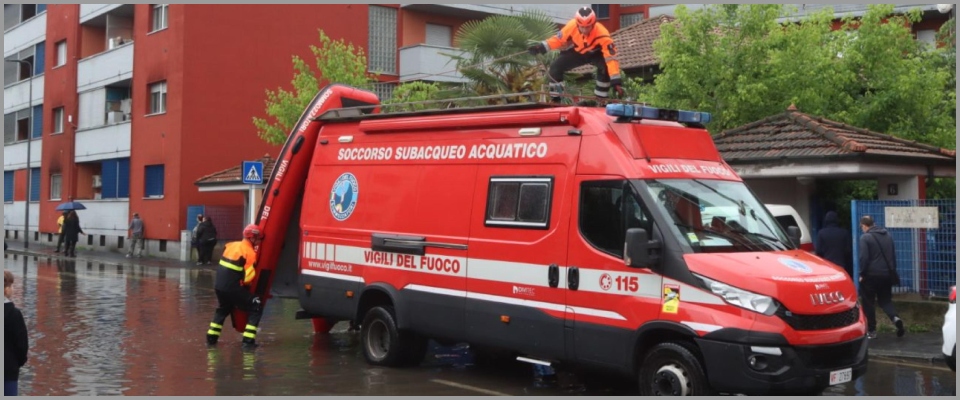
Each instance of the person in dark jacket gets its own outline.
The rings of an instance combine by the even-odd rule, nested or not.
[[[4,294],[5,298],[4,309],[5,370],[4,377],[4,396],[18,396],[18,384],[20,369],[27,361],[29,342],[24,318],[21,312],[10,299],[14,280],[13,274],[5,269],[4,274]]]
[[[200,250],[197,265],[208,265],[212,264],[212,258],[213,250],[217,242],[217,231],[209,216],[204,216],[197,231],[198,243]]]
[[[818,231],[815,247],[816,255],[829,261],[843,268],[852,279],[853,276],[851,238],[850,232],[839,225],[839,219],[837,213],[833,211],[828,211],[823,220],[823,227]]]
[[[859,274],[861,302],[868,325],[868,338],[876,338],[876,326],[875,303],[879,305],[895,325],[897,336],[902,337],[905,333],[904,323],[897,314],[892,301],[892,286],[900,283],[896,268],[896,262],[894,242],[887,230],[875,224],[872,216],[865,216],[860,219],[862,234],[859,240],[859,255],[858,260],[860,268]]]
[[[68,257],[76,257],[76,245],[79,239],[79,234],[85,234],[80,227],[79,218],[76,211],[70,210],[63,224],[62,233],[65,237],[65,247],[64,254]]]

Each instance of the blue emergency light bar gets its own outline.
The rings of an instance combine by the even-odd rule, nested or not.
[[[651,119],[704,125],[711,121],[711,114],[706,112],[690,111],[665,109],[631,104],[608,104],[606,107],[606,114],[615,117],[627,119]]]

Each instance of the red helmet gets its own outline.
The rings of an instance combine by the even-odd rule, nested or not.
[[[249,224],[244,228],[243,233],[243,237],[246,239],[261,239],[263,236],[261,231],[258,225],[254,224]]]
[[[575,18],[579,27],[592,27],[596,23],[597,19],[596,15],[591,7],[586,7],[586,6],[579,9],[576,14]]]

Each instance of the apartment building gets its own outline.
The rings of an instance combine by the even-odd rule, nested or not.
[[[386,98],[398,82],[415,79],[442,80],[437,67],[438,48],[454,48],[454,34],[464,22],[496,14],[509,15],[532,9],[543,10],[560,24],[572,17],[575,5],[366,5],[362,4],[282,5],[128,4],[4,4],[4,65],[4,227],[6,240],[23,241],[25,218],[31,243],[56,243],[57,204],[74,199],[88,207],[79,213],[84,232],[80,247],[125,251],[129,217],[137,211],[145,220],[148,254],[176,259],[180,253],[181,231],[193,228],[188,210],[204,209],[213,215],[224,239],[236,236],[243,221],[246,195],[242,192],[200,192],[193,184],[199,177],[280,151],[258,138],[251,118],[263,115],[265,91],[290,86],[293,54],[312,61],[309,45],[317,43],[318,29],[365,49],[370,71],[381,74],[377,92]],[[601,21],[619,14],[609,12]]]

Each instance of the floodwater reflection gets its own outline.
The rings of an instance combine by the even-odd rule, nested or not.
[[[131,263],[120,265],[71,260],[5,254],[5,267],[17,276],[12,300],[23,310],[31,341],[30,359],[20,375],[20,392],[24,395],[465,395],[485,394],[463,388],[469,386],[512,395],[635,394],[635,387],[616,380],[587,378],[576,388],[535,388],[531,366],[515,363],[492,366],[475,363],[462,347],[432,348],[428,361],[418,368],[390,369],[368,366],[360,352],[357,333],[344,331],[328,335],[313,335],[311,322],[293,319],[299,307],[296,300],[274,299],[268,303],[258,336],[259,347],[253,352],[240,351],[241,335],[227,326],[219,345],[208,349],[204,336],[217,303],[213,291],[214,270],[148,267]],[[852,395],[955,395],[955,374],[949,371],[871,362],[869,375],[849,384],[830,388],[825,394]]]

